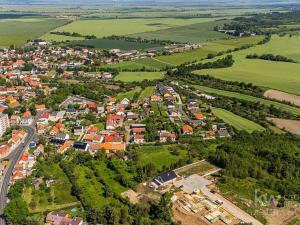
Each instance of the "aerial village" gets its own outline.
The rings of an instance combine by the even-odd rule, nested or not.
[[[32,104],[35,100],[39,91],[43,90],[43,95],[47,96],[56,91],[55,87],[49,86],[41,80],[40,75],[48,74],[53,67],[65,68],[75,66],[83,60],[91,56],[91,52],[83,50],[79,52],[73,49],[47,49],[40,51],[32,51],[18,54],[12,50],[5,50],[0,53],[0,75],[3,80],[12,84],[8,87],[3,85],[0,89],[1,102],[0,109],[1,113],[0,120],[1,139],[0,156],[3,160],[0,169],[2,175],[7,165],[6,158],[17,148],[22,147],[26,149],[20,157],[12,173],[11,184],[30,176],[38,159],[48,156],[44,151],[45,145],[51,145],[58,154],[65,154],[71,149],[80,152],[88,152],[93,156],[100,152],[104,152],[108,158],[113,157],[121,157],[126,161],[131,159],[125,152],[130,146],[179,143],[180,137],[201,137],[204,141],[221,138],[230,138],[234,133],[231,128],[219,120],[211,111],[207,105],[202,104],[196,99],[189,99],[177,93],[174,88],[179,85],[175,80],[169,85],[158,82],[151,91],[151,95],[144,98],[135,100],[113,96],[104,96],[102,103],[79,95],[70,95],[60,103],[58,110],[49,109],[45,104]],[[140,184],[145,188],[149,188],[155,192],[163,193],[172,191],[174,194],[172,198],[173,205],[172,209],[176,220],[186,224],[194,224],[194,221],[201,221],[208,224],[238,224],[242,221],[251,222],[253,218],[220,195],[215,193],[214,179],[211,175],[218,172],[218,168],[213,167],[204,174],[190,173],[207,162],[200,161],[190,165],[163,173],[146,183]],[[48,213],[44,224],[61,224],[80,225],[85,224],[81,218],[72,216],[62,211]],[[109,72],[102,71],[91,73],[80,73],[94,79],[99,79],[111,81],[114,75]],[[154,130],[152,118],[163,114],[167,128]],[[128,197],[132,203],[138,202],[145,195],[132,190],[123,193],[123,197]],[[34,138],[25,147],[24,140],[27,134],[26,127],[34,128]],[[28,61],[40,70],[28,69]],[[96,123],[86,123],[87,116],[92,117]],[[51,186],[54,180],[45,180],[47,186]],[[203,94],[202,98],[213,99],[213,96]],[[71,73],[65,72],[59,75],[64,78],[66,74],[75,75]],[[52,65],[59,60],[61,65]]]

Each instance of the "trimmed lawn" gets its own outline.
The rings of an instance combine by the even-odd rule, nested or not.
[[[242,94],[235,92],[226,91],[212,88],[207,87],[198,85],[194,85],[195,88],[199,90],[207,93],[220,95],[222,96],[231,97],[248,101],[256,103],[258,102],[265,105],[270,106],[272,105],[277,108],[294,114],[296,115],[300,115],[300,108],[295,107],[291,106],[281,103],[270,100],[259,98],[253,96]]]
[[[241,117],[229,111],[222,109],[216,108],[212,108],[212,112],[219,118],[221,119],[226,123],[238,130],[242,130],[246,131],[250,133],[254,131],[264,131],[265,129],[261,126],[247,119]]]
[[[142,81],[147,79],[148,80],[153,80],[162,79],[164,76],[164,72],[120,72],[115,78],[115,80],[124,81],[122,82],[127,82]]]

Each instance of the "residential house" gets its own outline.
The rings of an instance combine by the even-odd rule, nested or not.
[[[176,180],[177,176],[178,175],[174,172],[176,171],[168,171],[170,172],[166,172],[161,174],[155,178],[154,177],[154,182],[157,186],[158,187],[171,183]]]
[[[143,144],[145,142],[145,138],[144,135],[133,135],[133,143],[138,144]]]
[[[193,128],[189,125],[186,124],[181,127],[182,133],[184,135],[192,135],[193,133]]]
[[[106,129],[109,130],[113,130],[117,128],[122,126],[123,124],[123,120],[122,116],[114,114],[111,114],[107,116],[106,125]]]
[[[169,141],[171,142],[175,142],[177,137],[176,133],[167,131],[166,130],[162,130],[158,132],[159,136],[160,143],[165,143]]]

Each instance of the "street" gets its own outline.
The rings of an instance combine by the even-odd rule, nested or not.
[[[34,126],[27,126],[22,128],[27,131],[27,135],[24,141],[24,143],[22,143],[7,157],[10,161],[8,166],[4,174],[0,184],[0,225],[5,225],[6,223],[4,218],[3,217],[3,211],[7,203],[7,195],[10,179],[12,175],[13,171],[14,168],[20,158],[22,154],[29,144],[34,138],[36,133]]]

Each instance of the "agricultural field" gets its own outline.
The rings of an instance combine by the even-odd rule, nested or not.
[[[300,108],[295,107],[291,106],[281,103],[278,102],[265,99],[243,94],[237,92],[233,92],[216,89],[202,86],[198,85],[195,85],[194,87],[199,90],[207,93],[220,95],[223,96],[235,98],[244,100],[249,101],[255,103],[260,102],[258,103],[263,104],[269,106],[273,105],[273,106],[277,108],[294,114],[295,115],[300,115]]]
[[[122,99],[126,98],[130,100],[135,96],[133,95],[139,94],[141,91],[142,90],[141,87],[137,86],[136,88],[130,91],[126,92],[119,93],[116,97],[118,101],[122,100]]]
[[[125,61],[121,63],[116,64],[112,64],[105,66],[111,68],[115,68],[119,70],[119,71],[126,70],[140,70],[143,68],[151,70],[161,70],[166,68],[167,67],[173,66],[158,60],[155,58],[147,58],[143,59],[140,59],[132,61]]]
[[[247,133],[251,133],[255,131],[264,131],[265,129],[259,125],[251,121],[234,114],[229,111],[222,109],[216,108],[212,108],[212,112],[219,118],[223,120],[224,122],[230,125],[236,129],[240,131],[243,130],[249,132]]]
[[[83,35],[94,35],[98,37],[103,37],[113,35],[126,35],[145,32],[152,32],[158,30],[188,25],[196,23],[203,23],[216,20],[213,18],[197,18],[187,19],[165,18],[152,18],[148,19],[138,18],[133,19],[103,19],[105,20],[97,19],[87,19],[77,20],[73,22],[62,27],[57,28],[53,31],[63,32],[61,31],[70,32],[75,32],[79,33]],[[70,40],[68,36],[54,35],[49,33],[41,37],[46,40],[52,40],[61,41]]]
[[[70,42],[66,45],[77,46],[86,46],[91,47],[97,49],[112,49],[131,50],[143,50],[157,48],[161,47],[161,45],[157,44],[146,43],[132,42],[121,40],[113,40],[101,38],[89,40],[74,41]]]
[[[199,61],[206,58],[208,54],[215,54],[221,51],[225,51],[231,49],[238,48],[244,45],[251,44],[255,44],[262,40],[262,36],[257,36],[253,37],[239,38],[234,38],[222,39],[203,43],[201,48],[195,50],[189,51],[182,53],[178,53],[166,56],[160,56],[156,57],[156,59],[162,62],[168,63],[172,65],[179,65],[183,63],[191,62],[195,61]]]
[[[164,72],[120,72],[115,78],[115,80],[124,81],[122,82],[127,82],[142,81],[147,79],[148,80],[156,80],[160,79],[164,77]]]
[[[300,135],[300,121],[296,120],[292,120],[277,118],[268,118],[268,120],[273,122],[278,128],[282,129],[294,134]]]
[[[162,29],[155,31],[139,33],[135,33],[129,36],[135,37],[139,37],[149,39],[170,40],[180,42],[190,42],[194,43],[207,42],[205,41],[229,37],[228,35],[212,30],[215,26],[224,24],[229,20],[219,20],[217,21],[213,21],[197,23],[176,27],[166,29]]]
[[[51,19],[44,18],[28,18],[8,19],[4,19],[0,20],[0,48],[8,47],[11,45],[21,46],[27,42],[27,40],[31,40],[37,38],[51,30],[61,26],[67,23],[67,20]]]
[[[268,90],[264,93],[264,97],[271,99],[274,99],[279,101],[288,102],[300,107],[300,96],[287,93],[275,90]]]
[[[212,69],[196,71],[197,74],[209,74],[221,79],[244,82],[279,90],[294,94],[300,95],[299,83],[300,79],[299,73],[300,69],[300,64],[295,63],[279,62],[270,61],[258,59],[246,59],[247,55],[256,53],[257,54],[267,53],[278,54],[288,57],[292,57],[293,59],[297,60],[300,54],[299,45],[295,46],[295,42],[300,41],[300,36],[292,37],[284,36],[286,37],[272,36],[271,41],[265,45],[261,45],[248,49],[232,53],[235,62],[233,66],[229,68],[216,69]]]

